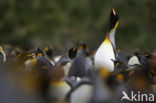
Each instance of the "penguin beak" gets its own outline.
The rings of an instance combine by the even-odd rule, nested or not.
[[[3,63],[7,62],[6,61],[6,55],[4,51],[2,49],[0,52],[2,53],[3,57]]]
[[[116,13],[114,9],[115,8],[112,8],[112,12],[115,17]]]

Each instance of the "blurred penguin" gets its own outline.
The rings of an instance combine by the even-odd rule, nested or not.
[[[68,75],[69,77],[73,76],[82,78],[80,77],[90,77],[92,76],[93,68],[93,63],[89,57],[90,56],[86,55],[86,49],[87,49],[85,44],[81,44],[79,47],[78,53],[77,57],[73,59],[70,69]]]
[[[137,67],[144,68],[148,68],[149,66],[148,58],[143,54],[140,53],[136,51],[134,54],[135,55],[131,57],[128,62],[128,67],[132,69],[139,68]]]
[[[52,46],[50,47],[46,47],[45,46],[44,51],[47,57],[51,63],[51,64],[55,65],[56,62],[55,62],[53,54],[53,47]]]
[[[78,83],[75,87],[71,89],[66,97],[66,100],[70,101],[68,102],[71,103],[89,103],[92,97],[93,89],[94,88],[90,79],[86,78],[82,78],[84,79],[81,79],[80,83],[79,81]]]
[[[56,64],[53,69],[50,70],[48,74],[51,82],[50,81],[49,93],[51,97],[53,102],[58,102],[58,103],[62,102],[61,103],[66,101],[65,98],[67,94],[75,84],[73,83],[76,83],[74,78],[74,80],[73,80],[69,78],[65,78],[65,73],[66,69],[65,71],[64,67],[67,63],[72,61],[72,59],[74,59],[76,57],[77,53],[77,49],[78,48],[74,47],[70,49],[69,49],[67,53],[60,58]]]

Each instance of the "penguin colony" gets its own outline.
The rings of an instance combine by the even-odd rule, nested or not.
[[[76,45],[72,47],[65,53],[60,56],[56,56],[53,52],[53,48],[49,46],[44,48],[37,47],[31,48],[27,50],[23,50],[19,48],[12,48],[11,46],[7,45],[0,46],[0,92],[0,103],[120,103],[123,95],[122,92],[127,93],[127,94],[132,91],[142,93],[156,93],[156,55],[148,52],[143,53],[138,51],[133,54],[127,54],[123,52],[116,48],[115,37],[115,32],[118,27],[119,21],[119,16],[112,7],[110,15],[110,26],[105,38],[103,42],[95,49],[97,49],[94,54],[93,51],[89,51],[87,44],[82,44]],[[125,100],[124,102],[130,102]]]

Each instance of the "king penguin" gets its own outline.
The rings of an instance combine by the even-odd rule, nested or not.
[[[115,38],[115,32],[119,22],[119,17],[118,15],[113,8],[112,8],[110,16],[110,25],[109,30],[104,41],[103,42],[97,50],[96,54],[95,55],[94,63],[95,65],[94,64],[95,69],[102,68],[108,69],[109,71],[113,71],[114,69],[114,65],[113,61],[116,61],[117,57],[116,51]]]
[[[91,77],[92,75],[93,69],[93,65],[91,64],[93,64],[90,58],[88,58],[90,57],[86,55],[86,48],[87,50],[86,45],[82,44],[83,45],[80,45],[78,52],[77,57],[74,57],[76,58],[72,61],[70,69],[68,75],[68,77],[74,76],[77,77],[81,77],[79,78],[84,77]]]

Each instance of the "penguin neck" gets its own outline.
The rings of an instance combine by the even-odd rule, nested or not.
[[[109,38],[114,48],[115,49],[116,49],[115,40],[115,33],[116,29],[112,29],[109,34]]]
[[[115,38],[115,33],[116,29],[115,28],[111,30],[107,33],[106,39],[104,40],[104,44],[106,41],[107,45],[108,43],[111,44],[112,47],[115,55],[115,58],[116,60],[118,55],[116,51]]]
[[[77,54],[79,56],[85,56],[85,50],[83,49],[81,50],[79,50]]]
[[[114,49],[116,50],[115,35],[116,29],[119,23],[119,21],[117,21],[114,27],[109,30],[109,37]]]
[[[108,32],[104,41],[102,42],[108,44],[112,44],[112,43],[110,39],[110,32]]]

